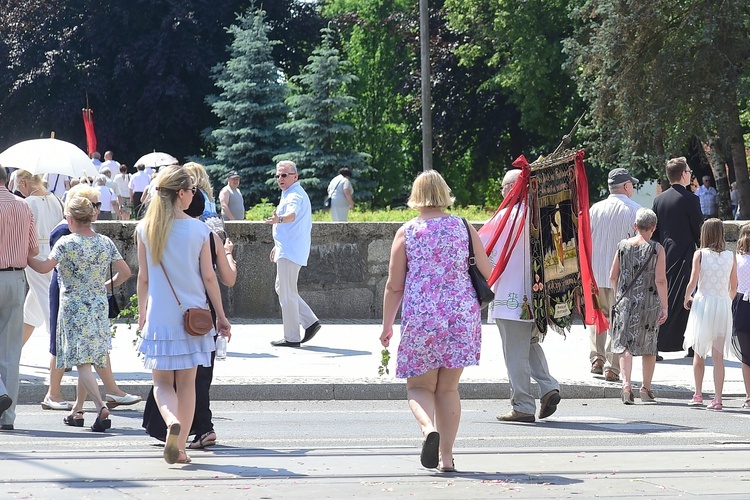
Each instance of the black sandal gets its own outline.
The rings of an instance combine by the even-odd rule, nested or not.
[[[91,427],[92,432],[105,432],[106,430],[111,428],[111,420],[108,418],[102,418],[102,414],[106,409],[107,413],[109,411],[105,405],[100,410],[93,425]]]
[[[69,426],[78,427],[84,427],[84,416],[83,418],[84,412],[82,411],[76,411],[75,413],[67,416],[63,419],[64,424]]]
[[[188,449],[203,449],[206,447],[212,446],[216,444],[216,436],[215,431],[212,430],[203,434],[199,436],[196,436],[194,441],[190,442],[187,446]],[[213,434],[213,439],[210,438]]]

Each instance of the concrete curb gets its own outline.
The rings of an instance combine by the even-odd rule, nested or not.
[[[275,401],[308,400],[402,400],[406,398],[405,383],[355,383],[342,381],[340,382],[292,384],[282,383],[214,384],[211,389],[211,399],[218,401]],[[510,387],[508,382],[467,382],[460,384],[459,391],[462,399],[510,399]],[[610,387],[594,385],[568,384],[562,383],[561,388],[562,399],[585,399],[620,398],[619,384],[614,384]],[[38,384],[26,384],[21,386],[18,399],[19,404],[32,404],[42,402],[46,393],[46,386]],[[654,386],[655,396],[676,399],[689,399],[692,395],[692,391],[682,388],[663,386]],[[122,390],[146,398],[151,387],[150,383],[125,383],[119,383]],[[75,386],[63,385],[63,396],[69,401],[75,401]],[[741,394],[724,394],[725,397],[745,397]],[[531,390],[537,392],[536,385]]]

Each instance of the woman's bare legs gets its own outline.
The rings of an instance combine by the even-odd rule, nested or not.
[[[722,403],[722,397],[725,374],[725,371],[723,355],[723,346],[725,338],[722,337],[714,341],[712,349],[713,369],[715,391],[714,400],[718,403]]]
[[[438,382],[438,370],[431,370],[423,375],[416,377],[407,378],[407,398],[409,406],[421,429],[424,436],[436,430],[434,422],[435,408],[435,393]]]
[[[184,454],[189,433],[193,418],[195,406],[195,383],[196,367],[184,370],[153,370],[154,396],[161,415],[168,428],[175,423],[180,423],[180,433],[178,439],[178,450]]]
[[[79,385],[82,385],[86,392],[91,398],[94,403],[96,408],[100,410],[104,407],[105,411],[101,413],[103,419],[109,415],[108,411],[100,396],[98,384],[91,368],[91,364],[83,364],[77,366]],[[78,405],[78,397],[76,403]]]
[[[642,355],[642,361],[643,379],[642,388],[649,390],[651,389],[652,381],[655,369],[656,363],[656,355]]]
[[[705,367],[705,360],[695,352],[693,359],[693,368],[695,383],[695,394],[702,395],[702,384],[704,375]]]
[[[116,396],[124,396],[127,394],[120,389],[116,382],[111,366],[110,356],[107,352],[106,363],[107,363],[105,367],[94,367],[101,380],[105,390],[105,394],[112,394]]]
[[[22,347],[25,346],[25,345],[33,333],[35,329],[35,327],[29,324],[25,323],[24,322],[23,327]]]
[[[443,467],[453,467],[453,447],[460,421],[461,411],[461,405],[458,385],[463,368],[454,369],[440,368],[438,372],[437,385],[434,396],[435,406],[435,422],[437,430],[440,435],[440,454]]]
[[[620,374],[622,377],[622,390],[632,391],[631,381],[632,369],[632,355],[629,350],[625,349],[620,355],[619,363],[620,365]]]
[[[56,367],[56,356],[51,356],[50,363],[50,379],[47,397],[54,402],[60,402],[65,401],[61,392],[61,383],[66,369]]]

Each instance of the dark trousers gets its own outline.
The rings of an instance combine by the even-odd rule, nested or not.
[[[207,367],[198,365],[195,382],[196,400],[195,410],[190,435],[194,435],[196,441],[205,433],[214,431],[210,406],[210,399],[209,394],[213,376],[213,367],[215,359],[215,352],[211,353],[211,366]],[[160,413],[155,400],[152,386],[149,393],[143,415],[143,421],[142,426],[150,436],[161,441],[165,441],[167,432],[166,425]]]

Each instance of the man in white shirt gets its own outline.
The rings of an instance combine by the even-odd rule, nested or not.
[[[133,207],[133,212],[136,218],[139,219],[144,215],[141,211],[142,198],[150,183],[150,176],[145,171],[145,166],[141,164],[137,166],[137,172],[131,178],[129,184],[129,188],[131,203]]]
[[[119,171],[120,164],[117,161],[113,160],[113,151],[106,151],[104,157],[105,161],[101,163],[99,170],[100,174],[103,168],[109,168],[110,172],[115,172]]]
[[[496,323],[500,333],[511,390],[511,400],[512,410],[508,413],[495,416],[498,420],[508,422],[534,422],[536,405],[532,392],[531,379],[536,381],[541,395],[539,417],[543,419],[553,414],[561,400],[559,383],[550,374],[545,355],[535,331],[536,327],[532,318],[523,318],[523,308],[520,304],[523,297],[532,297],[531,281],[527,278],[531,275],[530,266],[531,261],[530,253],[529,217],[527,213],[522,230],[522,234],[510,255],[510,259],[501,277],[493,286],[496,300],[491,303],[487,318]],[[508,224],[503,229],[490,257],[493,266],[498,260],[502,249],[508,241],[513,241],[520,224],[520,216],[517,220],[512,211],[509,221],[519,221],[514,224]],[[520,175],[521,170],[510,170],[504,177],[502,184],[502,196],[507,197]],[[516,205],[502,210],[528,210],[525,205]]]
[[[313,338],[321,327],[317,317],[304,300],[299,296],[297,284],[299,272],[302,266],[306,266],[310,252],[312,223],[310,199],[299,183],[295,162],[281,160],[277,165],[275,178],[282,192],[279,204],[271,217],[264,221],[269,224],[273,224],[274,247],[270,254],[270,260],[278,266],[275,286],[279,299],[284,327],[284,339],[271,342],[273,346],[288,347],[297,347]],[[300,325],[306,330],[303,338],[300,332]]]
[[[62,200],[64,194],[70,187],[70,177],[66,175],[62,174],[48,173],[44,175],[43,179],[47,182],[48,190]]]
[[[632,199],[638,179],[631,176],[628,170],[620,167],[609,172],[608,179],[609,197],[592,205],[589,210],[592,236],[592,265],[594,277],[599,291],[597,297],[603,313],[610,320],[610,310],[615,300],[615,290],[611,288],[610,273],[619,242],[624,239],[633,236],[637,210],[642,207]],[[619,355],[611,353],[611,336],[609,330],[597,334],[594,324],[588,327],[590,339],[590,353],[591,373],[605,376],[605,380],[612,382],[619,382]]]
[[[711,186],[711,177],[707,175],[702,177],[702,185],[697,188],[695,192],[700,201],[700,205],[704,220],[718,216],[717,196],[717,192],[715,188]]]
[[[124,220],[129,220],[130,216],[130,192],[129,188],[130,176],[127,165],[121,163],[119,173],[114,176],[115,192],[118,197],[118,201],[120,205],[121,218]]]

